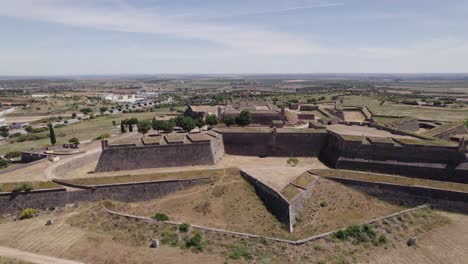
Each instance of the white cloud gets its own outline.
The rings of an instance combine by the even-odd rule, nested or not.
[[[147,33],[165,34],[165,35],[205,40],[220,44],[230,49],[243,51],[248,53],[263,54],[311,54],[325,52],[327,50],[300,37],[247,25],[227,25],[208,23],[198,23],[160,14],[157,10],[137,9],[121,3],[105,6],[97,6],[89,2],[83,2],[60,0],[0,0],[0,15],[13,17],[57,23],[74,26],[124,32]]]

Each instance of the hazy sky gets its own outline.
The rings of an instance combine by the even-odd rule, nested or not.
[[[468,72],[468,0],[335,0],[122,0],[0,0],[0,75],[118,74],[199,73],[258,73],[389,72],[396,73],[445,72]]]

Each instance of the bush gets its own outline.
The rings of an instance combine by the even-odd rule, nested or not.
[[[71,137],[73,138],[70,138],[68,142],[70,143],[77,144],[77,145],[80,144],[79,139],[75,137]]]
[[[10,162],[10,161],[6,159],[0,158],[0,168],[5,168],[9,166]]]
[[[344,230],[339,230],[332,234],[332,238],[342,241],[347,241],[352,238],[352,244],[356,245],[361,243],[364,242],[372,241],[374,244],[378,244],[378,241],[375,240],[377,235],[376,233],[370,225],[366,224],[365,224],[361,226],[357,225],[352,225],[348,227]]]
[[[34,217],[34,215],[38,212],[35,209],[31,208],[27,208],[25,209],[21,212],[20,217],[21,220],[30,218]]]
[[[20,192],[22,191],[27,192],[32,190],[33,188],[31,184],[29,183],[23,183],[15,185],[13,189],[12,188],[12,192]]]
[[[386,244],[387,243],[387,239],[385,235],[383,234],[381,234],[378,239],[374,239],[373,241],[373,245],[375,246],[379,246],[383,244]]]
[[[186,236],[185,242],[185,246],[188,248],[193,248],[191,249],[195,252],[202,252],[204,249],[204,247],[201,234],[199,233],[195,233],[191,238],[187,237]]]
[[[242,245],[236,244],[235,244],[231,246],[231,251],[229,255],[230,258],[236,260],[240,260],[238,259],[243,258],[248,261],[253,259],[252,255],[248,252],[246,247]]]
[[[165,214],[160,213],[156,213],[153,218],[154,219],[158,221],[169,221],[169,217]]]
[[[110,134],[106,133],[102,133],[104,134],[101,134],[97,137],[93,139],[95,140],[100,140],[105,139],[110,137]]]
[[[186,223],[181,223],[183,224],[179,225],[179,230],[180,232],[184,232],[184,233],[188,232],[190,225]]]
[[[320,204],[320,207],[325,207],[329,204],[325,201],[322,201]]]
[[[162,232],[161,234],[162,240],[161,238],[161,243],[165,245],[168,245],[172,247],[177,247],[178,245],[178,238],[176,233],[172,232],[169,232],[165,231],[167,232]]]
[[[287,162],[287,163],[293,167],[298,166],[296,165],[300,162],[299,161],[297,158],[292,157],[288,159]]]

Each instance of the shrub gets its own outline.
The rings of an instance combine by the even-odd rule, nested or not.
[[[161,243],[165,245],[169,245],[173,247],[175,247],[178,245],[178,241],[177,234],[173,232],[162,232],[161,237],[162,237],[161,242]]]
[[[77,144],[77,145],[80,144],[79,139],[75,137],[71,137],[73,138],[70,138],[68,142],[70,143]]]
[[[248,252],[246,247],[242,245],[236,244],[235,244],[231,246],[231,251],[229,255],[230,258],[236,260],[240,260],[238,259],[243,258],[248,261],[253,259],[252,255]]]
[[[185,246],[188,248],[193,248],[191,249],[195,252],[202,252],[204,249],[204,247],[201,234],[200,233],[196,233],[191,237],[186,237],[185,242]]]
[[[165,214],[160,213],[156,213],[153,218],[158,221],[169,221],[169,217]]]
[[[12,158],[16,158],[21,156],[21,152],[17,151],[12,151],[14,152],[9,152],[5,154],[4,158],[10,159]]]
[[[110,134],[106,133],[102,133],[104,134],[101,134],[97,137],[93,139],[95,140],[100,140],[105,139],[110,137]]]
[[[290,157],[287,161],[288,164],[293,167],[298,166],[296,165],[300,162],[299,161],[297,158],[291,157]]]
[[[386,238],[383,234],[377,240],[377,234],[369,224],[365,224],[361,226],[357,225],[352,225],[348,227],[344,230],[340,230],[332,234],[332,238],[342,241],[346,241],[352,238],[352,244],[356,245],[365,242],[371,241],[376,246],[381,244],[386,243]]]
[[[9,166],[10,162],[10,161],[6,159],[0,158],[0,168],[5,168]]]
[[[378,239],[374,239],[373,241],[373,245],[375,246],[379,246],[383,244],[386,244],[387,243],[387,239],[385,235],[383,234],[381,234]]]
[[[21,212],[20,217],[21,220],[30,218],[34,217],[34,215],[38,212],[35,209],[31,208],[27,208],[25,209]]]
[[[328,206],[328,203],[326,201],[322,201],[320,204],[320,207],[324,207]]]
[[[33,188],[31,184],[29,183],[21,183],[16,185],[15,185],[12,190],[12,192],[19,192],[23,191],[27,192],[32,190]]]
[[[181,223],[183,224],[179,225],[179,230],[180,232],[184,232],[184,233],[188,232],[190,225],[186,223]]]

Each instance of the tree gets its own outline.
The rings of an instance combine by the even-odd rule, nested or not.
[[[135,125],[137,125],[139,121],[137,118],[130,118],[128,121],[128,123]]]
[[[79,110],[81,111],[79,112],[81,112],[85,115],[89,114],[90,113],[94,111],[90,108],[83,108]]]
[[[204,121],[203,118],[199,118],[195,120],[196,127],[199,127],[200,128],[206,125],[205,119]]]
[[[468,128],[468,119],[464,121],[464,125]]]
[[[181,120],[180,126],[183,130],[188,131],[188,132],[192,130],[196,127],[196,121],[189,117],[183,117],[182,122]]]
[[[143,121],[139,121],[137,125],[138,131],[138,132],[143,134],[144,135],[152,128],[152,124],[151,121],[147,120],[141,120]]]
[[[128,124],[129,132],[133,132],[133,124],[129,123]]]
[[[51,144],[54,145],[56,144],[56,137],[54,129],[52,124],[50,122],[48,125],[49,129],[50,139]]]
[[[181,127],[183,120],[185,117],[181,115],[178,115],[177,117],[173,119],[174,122],[176,126]]]
[[[78,115],[74,112],[73,114],[72,112],[72,118],[76,118],[77,116]]]
[[[109,108],[105,106],[101,107],[100,106],[100,110],[101,114],[102,114],[107,111],[109,110]]]
[[[153,129],[158,131],[162,130],[165,132],[169,133],[173,131],[173,126],[174,128],[175,124],[173,121],[155,120],[152,125]]]
[[[31,126],[27,126],[25,129],[26,132],[31,133],[33,132],[33,127]]]
[[[122,122],[121,121],[120,127],[121,133],[126,133],[127,132],[126,129],[125,124]]]
[[[246,126],[250,124],[252,121],[251,113],[249,111],[243,110],[235,119],[235,123],[238,125],[242,126]]]
[[[208,125],[213,126],[217,124],[218,124],[218,118],[216,115],[212,114],[211,114],[206,116],[205,120]]]
[[[230,127],[230,126],[235,124],[236,122],[235,123],[235,118],[232,116],[224,116],[223,121],[226,126]]]

